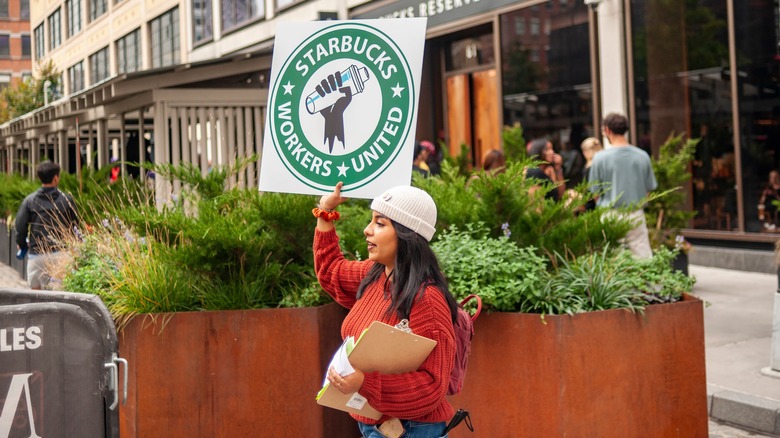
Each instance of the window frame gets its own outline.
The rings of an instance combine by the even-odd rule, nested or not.
[[[149,21],[148,27],[150,48],[149,52],[151,69],[177,65],[180,61],[180,36],[179,6],[178,5]],[[173,34],[170,38],[166,38],[163,34],[165,24],[170,24]],[[166,49],[170,49],[170,61],[166,60]],[[170,47],[166,45],[166,42],[170,43]]]
[[[282,6],[279,5],[279,0],[273,0],[274,2],[274,11],[277,13],[287,10],[307,1],[308,0],[291,0],[289,3]]]
[[[66,20],[66,38],[70,38],[78,33],[82,30],[82,0],[65,0]],[[77,20],[72,19],[75,16]],[[74,4],[78,6],[74,8]]]
[[[62,7],[58,8],[47,17],[47,23],[49,31],[49,50],[53,50],[62,45],[62,17],[61,8]]]
[[[191,38],[193,47],[196,47],[212,41],[214,37],[213,21],[214,17],[213,2],[210,0],[198,0],[203,2],[204,6],[205,7],[196,9],[195,4],[195,0],[190,0],[190,4],[192,28]],[[199,39],[196,38],[196,20],[195,13],[199,10],[207,11],[208,17],[204,18],[204,27],[208,28],[208,35],[205,36]]]
[[[117,73],[122,74],[131,73],[139,71],[142,69],[141,40],[141,28],[139,27],[121,37],[115,41],[116,65]],[[127,59],[130,59],[127,55],[128,44],[127,43],[132,36],[134,40],[134,60],[135,68],[130,71],[127,67]]]
[[[35,51],[34,56],[36,60],[39,60],[45,56],[47,50],[45,34],[45,21],[44,21],[33,29],[33,36]]]
[[[90,76],[90,86],[103,81],[111,76],[110,68],[109,46],[105,46],[89,56]],[[101,66],[104,74],[101,77]]]
[[[220,4],[221,27],[223,35],[239,29],[247,25],[263,19],[265,18],[265,0],[222,0]],[[247,2],[251,8],[252,1],[259,1],[263,3],[259,10],[259,15],[254,15],[250,12],[247,18],[241,21],[237,19],[237,13],[232,14],[236,20],[229,23],[226,22],[226,6],[233,6],[241,2]],[[231,12],[234,12],[238,9],[234,7]]]
[[[30,33],[23,33],[20,35],[21,57],[24,59],[30,59],[32,56],[32,39]],[[26,37],[27,43],[27,54],[25,54],[25,45],[24,43]]]
[[[0,71],[0,91],[10,86],[11,84],[12,78],[13,76],[11,72],[5,71]],[[5,80],[3,79],[7,79],[7,81]]]
[[[74,94],[85,89],[86,87],[84,75],[84,61],[82,60],[68,68],[67,72],[68,78],[69,94]],[[79,81],[74,81],[76,70],[78,70],[79,76]],[[81,88],[75,89],[74,82],[80,83]]]
[[[11,37],[10,33],[0,33],[0,40],[6,40],[5,47],[7,49],[7,53],[4,53],[0,52],[0,59],[10,59],[11,57],[10,43]],[[0,45],[0,48],[2,48],[2,45]]]
[[[108,7],[107,0],[88,0],[88,24],[96,20],[105,15],[108,11]],[[101,7],[95,7],[99,5]]]

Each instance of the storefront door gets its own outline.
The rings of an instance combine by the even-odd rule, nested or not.
[[[480,167],[483,155],[492,149],[500,149],[501,145],[500,141],[499,112],[497,96],[497,77],[495,68],[476,72],[453,75],[446,80],[447,119],[449,146],[450,154],[455,155],[460,153],[462,143],[471,147],[471,157],[475,167]]]

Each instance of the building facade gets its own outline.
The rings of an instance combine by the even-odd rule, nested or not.
[[[209,162],[224,163],[241,152],[230,140],[242,138],[242,152],[260,152],[269,67],[276,25],[279,21],[428,17],[418,124],[418,138],[443,141],[452,152],[459,152],[461,143],[469,144],[476,164],[487,151],[501,147],[501,127],[521,122],[527,140],[548,136],[559,150],[577,150],[583,138],[600,135],[600,117],[613,110],[629,115],[631,141],[653,154],[672,132],[701,139],[692,168],[687,207],[698,212],[685,234],[699,238],[769,243],[776,241],[777,208],[765,201],[766,219],[758,220],[758,203],[772,171],[779,168],[780,100],[780,4],[775,0],[599,0],[467,0],[31,0],[34,59],[52,59],[63,72],[65,98],[47,108],[0,127],[0,152],[8,170],[23,170],[15,158],[49,156],[90,159],[91,153],[75,153],[77,143],[98,150],[95,166],[106,165],[110,156],[155,160],[196,160],[205,171]],[[224,99],[231,90],[249,99],[240,105]],[[77,118],[89,128],[75,128]]]
[[[29,0],[0,0],[0,90],[7,87],[32,75],[30,20]]]

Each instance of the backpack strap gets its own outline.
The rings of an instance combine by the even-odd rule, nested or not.
[[[481,297],[475,294],[470,294],[461,301],[459,305],[462,308],[470,301],[475,298],[477,303],[477,308],[475,314],[471,318],[472,322],[475,321],[480,314],[482,309],[482,302]]]

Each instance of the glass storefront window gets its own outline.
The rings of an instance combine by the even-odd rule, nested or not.
[[[593,116],[588,8],[583,2],[563,2],[557,0],[545,2],[544,7],[529,7],[501,15],[501,39],[504,123],[508,125],[518,122],[522,124],[526,140],[542,137],[549,137],[558,151],[572,151],[578,154],[581,141],[594,134],[592,123]],[[529,24],[530,32],[516,25],[521,22]],[[574,175],[567,178],[575,182],[578,176]],[[539,23],[544,23],[544,31],[540,32]]]
[[[447,71],[452,71],[465,69],[482,65],[488,65],[493,64],[494,60],[493,33],[486,33],[484,34],[455,40],[450,42],[447,47],[445,59]]]
[[[778,209],[771,201],[780,199],[780,181],[773,186],[769,182],[770,172],[780,170],[780,103],[780,19],[777,1],[740,2],[734,1],[734,19],[737,73],[738,80],[737,91],[739,106],[739,126],[741,149],[742,183],[746,232],[779,233]],[[765,190],[764,204],[765,210],[764,220],[759,220],[758,205]]]
[[[632,36],[635,100],[636,133],[630,137],[637,146],[654,153],[671,133],[685,133],[692,138],[701,138],[692,168],[691,200],[688,207],[699,212],[691,223],[692,228],[729,231],[737,228],[737,185],[732,127],[732,98],[730,90],[727,12],[727,0],[693,0],[682,2],[670,2],[663,0],[633,0],[631,4]]]

